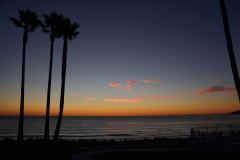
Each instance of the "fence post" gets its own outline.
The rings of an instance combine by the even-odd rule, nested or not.
[[[229,125],[229,136],[233,135],[232,134],[232,127],[230,123]]]
[[[193,128],[191,128],[191,138],[196,138],[195,132]]]

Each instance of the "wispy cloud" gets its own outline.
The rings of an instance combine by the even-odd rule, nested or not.
[[[128,91],[130,91],[134,88],[133,87],[139,84],[149,84],[160,83],[160,80],[146,79],[142,80],[128,80],[124,83],[126,84],[121,84],[116,82],[112,82],[108,84],[110,87],[117,89],[124,89]]]
[[[123,88],[129,91],[131,91],[134,85],[135,85],[139,82],[136,80],[130,80],[126,81],[127,85]]]
[[[106,102],[121,103],[141,103],[143,99],[141,98],[107,98],[102,101]]]
[[[164,96],[157,94],[153,94],[155,95],[149,95],[140,97],[130,98],[106,98],[102,101],[106,102],[125,103],[140,103],[145,101],[143,100],[160,100],[175,99],[180,97],[176,96]]]
[[[160,80],[154,80],[150,79],[146,79],[144,80],[139,80],[142,82],[147,84],[156,83],[160,83]]]
[[[228,92],[234,92],[235,90],[235,88],[231,87],[221,86],[223,85],[216,85],[218,86],[213,86],[208,88],[202,89],[198,89],[194,92],[197,92],[195,93],[202,96],[205,95],[217,93],[221,92],[219,93]]]
[[[85,97],[85,100],[90,101],[95,101],[97,99],[94,97]]]
[[[122,89],[122,85],[120,83],[112,82],[113,83],[109,83],[108,85],[114,88],[118,89]]]

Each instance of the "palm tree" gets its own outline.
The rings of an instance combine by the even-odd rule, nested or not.
[[[23,134],[24,116],[24,94],[25,76],[25,65],[26,49],[28,37],[28,33],[34,31],[41,23],[38,19],[38,17],[36,13],[29,10],[24,11],[20,10],[17,12],[19,13],[18,18],[16,18],[10,17],[10,19],[16,27],[24,29],[23,30],[23,38],[22,57],[22,70],[21,89],[20,108],[19,120],[18,133],[17,139],[20,141],[23,141]]]
[[[63,47],[62,62],[62,66],[61,81],[61,85],[60,102],[60,106],[59,113],[57,121],[57,123],[54,135],[54,140],[57,140],[59,136],[60,129],[63,112],[64,104],[65,83],[66,72],[67,62],[67,48],[68,40],[71,40],[76,37],[79,33],[77,30],[79,26],[77,23],[73,23],[67,18],[63,20],[60,26],[60,31],[63,38]]]
[[[236,88],[238,95],[239,101],[240,103],[240,80],[237,66],[235,58],[234,53],[232,42],[230,30],[229,25],[227,13],[225,4],[224,0],[219,0],[222,14],[223,21],[225,33],[226,40],[228,49],[229,57],[231,65],[232,72]]]
[[[59,26],[61,21],[63,20],[63,16],[56,14],[58,13],[53,12],[50,16],[46,15],[43,15],[44,20],[43,21],[42,28],[43,26],[43,32],[49,33],[50,35],[50,53],[49,70],[48,82],[47,95],[46,113],[45,122],[44,140],[49,140],[49,121],[50,105],[51,87],[52,72],[53,54],[54,44],[55,38],[57,38],[61,37],[61,35],[59,31]]]

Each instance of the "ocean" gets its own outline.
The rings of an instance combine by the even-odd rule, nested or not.
[[[179,116],[139,117],[63,117],[61,129],[60,134],[61,138],[70,139],[93,139],[102,140],[113,139],[117,140],[126,139],[141,139],[164,138],[177,138],[190,137],[190,132],[191,128],[202,127],[208,127],[210,128],[228,126],[231,124],[232,128],[236,127],[240,127],[240,115],[210,115],[206,116]],[[30,137],[34,138],[38,137],[42,137],[44,132],[44,117],[25,117],[24,131],[25,137]],[[8,137],[16,138],[17,133],[18,121],[18,117],[0,117],[0,139]],[[50,134],[53,135],[56,123],[57,117],[50,117]]]

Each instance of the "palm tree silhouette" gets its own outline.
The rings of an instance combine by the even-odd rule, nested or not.
[[[20,10],[17,12],[19,13],[18,18],[16,18],[10,17],[10,19],[16,27],[24,29],[23,30],[23,38],[22,57],[22,70],[21,89],[20,108],[19,120],[18,133],[17,139],[20,141],[23,141],[23,134],[24,116],[24,94],[25,76],[25,65],[26,49],[28,38],[28,33],[34,31],[41,23],[38,19],[38,17],[36,13],[29,10],[24,11]]]
[[[49,33],[50,35],[50,53],[49,70],[48,82],[47,95],[46,113],[45,122],[44,140],[49,140],[49,122],[50,104],[51,88],[52,70],[53,56],[54,44],[55,38],[57,38],[61,37],[61,35],[59,31],[59,26],[61,22],[62,20],[63,22],[63,16],[54,12],[50,15],[43,15],[44,20],[43,21],[42,28],[43,26],[43,32]]]
[[[235,58],[234,53],[232,42],[230,30],[229,25],[227,13],[225,4],[224,0],[219,0],[222,14],[223,21],[225,33],[226,40],[228,49],[229,57],[231,65],[232,72],[236,88],[238,95],[239,101],[240,103],[240,80],[237,66]]]
[[[60,26],[60,31],[63,38],[63,47],[62,62],[61,85],[60,102],[60,107],[58,116],[57,123],[54,135],[54,140],[57,140],[59,136],[60,129],[63,112],[64,104],[65,83],[66,72],[67,62],[67,50],[68,40],[71,40],[76,37],[79,33],[77,30],[79,26],[77,23],[74,23],[72,22],[67,18],[63,20]]]

